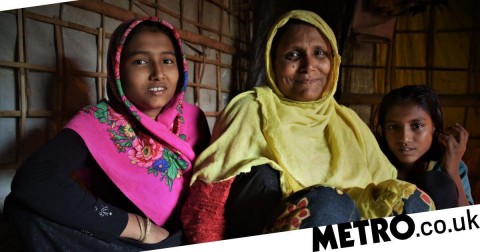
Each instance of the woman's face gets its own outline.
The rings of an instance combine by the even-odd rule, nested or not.
[[[316,28],[307,24],[292,24],[282,36],[276,49],[276,56],[274,60],[274,69],[276,82],[279,89],[287,98],[299,101],[312,101],[320,99],[323,91],[328,81],[332,63],[331,47],[329,43]]]
[[[385,120],[384,133],[388,146],[391,151],[400,162],[402,164],[406,167],[410,167],[424,155],[429,149],[432,143],[434,131],[435,129],[431,118],[425,110],[413,103],[408,103],[394,106],[387,112]]]
[[[134,35],[122,53],[121,66],[121,75],[124,91],[127,98],[141,111],[151,118],[155,119],[164,107],[174,96],[179,78],[174,46],[168,36],[161,32],[143,31]]]

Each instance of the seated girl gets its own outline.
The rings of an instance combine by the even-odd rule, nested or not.
[[[112,35],[108,55],[108,73],[107,90],[109,99],[85,108],[72,118],[56,137],[24,163],[12,181],[12,191],[6,201],[4,212],[12,226],[19,234],[24,249],[30,251],[36,250],[49,251],[61,250],[74,251],[134,251],[169,247],[183,244],[183,236],[179,214],[187,192],[192,170],[192,162],[207,145],[210,136],[205,116],[200,109],[183,101],[187,83],[187,71],[181,41],[171,25],[162,20],[154,17],[127,21],[119,26]]]
[[[465,152],[468,139],[468,132],[461,126],[456,124],[444,130],[443,116],[438,98],[433,89],[423,85],[411,85],[393,90],[384,96],[378,108],[378,117],[376,131],[381,148],[398,170],[398,178],[415,184],[429,194],[434,201],[437,209],[442,209],[473,204],[469,181],[467,175],[467,167],[461,159]]]

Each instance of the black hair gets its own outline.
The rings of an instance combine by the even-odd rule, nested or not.
[[[438,138],[439,134],[442,134],[444,130],[444,121],[438,96],[432,88],[424,85],[409,85],[392,90],[384,96],[377,109],[376,115],[377,119],[374,129],[381,149],[393,164],[399,163],[388,147],[384,134],[385,130],[385,119],[387,114],[393,106],[412,103],[423,109],[430,117],[433,123],[435,129],[431,146],[421,159],[427,161],[437,159],[443,155],[444,149]]]

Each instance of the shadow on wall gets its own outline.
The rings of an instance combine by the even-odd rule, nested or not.
[[[97,99],[97,91],[96,86],[102,83],[94,83],[97,81],[93,78],[78,75],[80,67],[71,59],[65,59],[65,68],[66,72],[64,80],[61,84],[63,87],[63,94],[60,114],[59,129],[65,125],[79,110],[86,106],[96,103]]]
[[[29,95],[28,100],[29,104],[29,111],[39,111],[39,108],[34,107],[35,104],[47,104],[47,109],[56,111],[53,116],[37,117],[27,117],[24,127],[17,127],[17,135],[21,139],[8,143],[3,143],[8,148],[4,148],[0,156],[14,155],[11,160],[16,164],[10,169],[0,169],[0,213],[3,212],[3,203],[5,198],[10,192],[10,185],[16,169],[20,168],[23,162],[55,136],[72,117],[82,108],[95,102],[97,93],[96,90],[95,79],[81,76],[78,75],[79,71],[78,65],[73,60],[65,59],[65,72],[64,76],[57,75],[56,78],[46,79],[42,81],[53,83],[36,83],[34,84],[49,88],[46,95],[42,96]],[[34,99],[45,99],[42,101],[34,101]],[[20,134],[19,130],[23,130],[23,134]],[[30,87],[34,85],[26,85]],[[27,93],[31,93],[29,89]]]

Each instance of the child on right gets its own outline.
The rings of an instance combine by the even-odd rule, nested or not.
[[[469,134],[461,125],[457,124],[444,129],[444,122],[439,100],[434,90],[424,85],[409,85],[393,90],[385,95],[378,107],[377,116],[377,123],[375,129],[381,149],[398,170],[398,178],[415,184],[432,197],[437,209],[443,209],[474,204],[471,193],[467,165],[461,160],[465,152]]]

